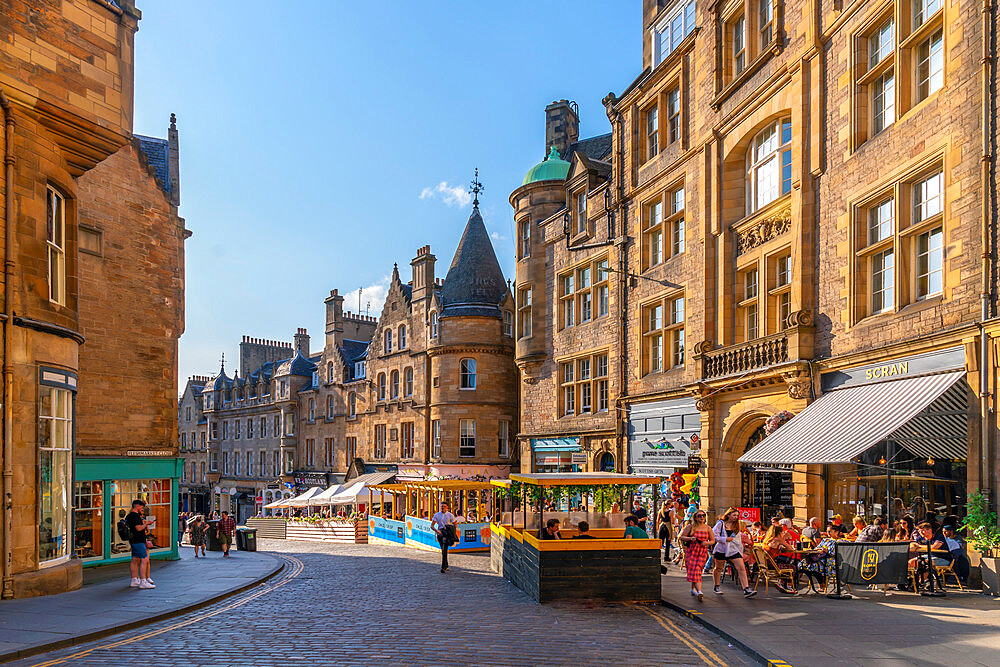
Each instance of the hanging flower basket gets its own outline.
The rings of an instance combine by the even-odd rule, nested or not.
[[[781,426],[791,420],[794,415],[786,410],[782,410],[771,416],[765,423],[765,431],[766,435],[770,435],[776,431]]]

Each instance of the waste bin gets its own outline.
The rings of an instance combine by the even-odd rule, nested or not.
[[[256,551],[256,534],[257,530],[255,528],[239,527],[236,531],[236,542],[237,550],[242,551]]]
[[[218,531],[218,519],[208,520],[209,527],[206,532],[207,542],[207,550],[214,551],[222,551],[222,546]]]

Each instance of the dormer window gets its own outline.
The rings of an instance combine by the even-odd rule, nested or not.
[[[668,57],[695,28],[695,0],[687,0],[677,3],[673,9],[659,22],[652,28],[653,67],[655,67]]]
[[[327,362],[327,382],[330,383],[334,382],[334,364],[331,362]]]
[[[513,313],[509,311],[505,310],[503,313],[503,318],[502,322],[503,330],[503,335],[510,337],[513,337]]]
[[[392,351],[392,333],[390,329],[386,329],[383,336],[384,338],[383,344],[384,346],[384,354],[390,354]]]
[[[355,379],[361,379],[365,378],[366,374],[366,361],[359,361],[355,363]]]

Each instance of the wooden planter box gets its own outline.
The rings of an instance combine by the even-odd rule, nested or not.
[[[658,540],[631,540],[611,539],[546,541],[540,544],[534,537],[493,525],[491,539],[491,568],[538,602],[563,599],[596,599],[608,601],[655,601],[660,599],[660,550]]]
[[[307,523],[288,521],[286,527],[286,539],[310,541],[345,543],[368,544],[368,531],[367,522],[360,522],[355,525],[348,523],[331,523],[324,525],[317,523]]]

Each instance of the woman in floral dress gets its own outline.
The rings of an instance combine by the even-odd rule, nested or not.
[[[703,600],[703,593],[701,589],[701,581],[704,567],[709,553],[708,546],[714,544],[715,540],[711,531],[707,524],[705,510],[695,510],[691,521],[681,531],[679,539],[685,550],[684,562],[687,574],[686,578],[691,584],[691,594],[701,601]]]
[[[831,524],[827,527],[828,537],[823,538],[817,546],[813,553],[808,554],[799,568],[809,576],[817,578],[820,586],[828,586],[835,576],[835,561],[834,554],[836,542],[843,541],[843,527]]]

